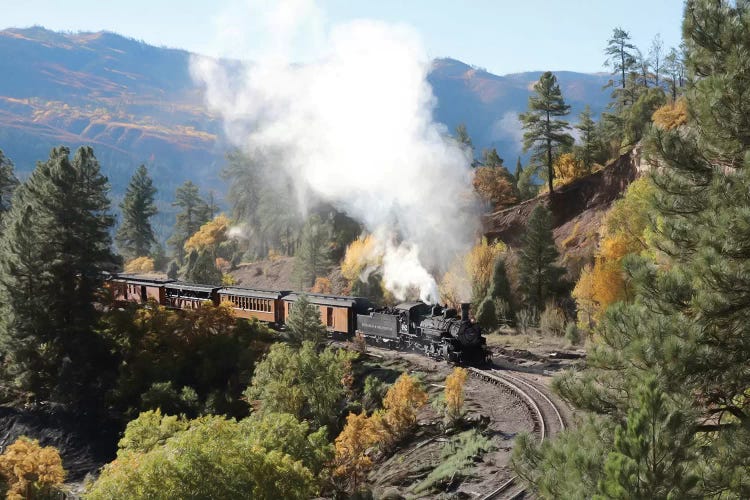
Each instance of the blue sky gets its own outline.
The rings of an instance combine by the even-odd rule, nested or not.
[[[621,2],[606,0],[367,0],[319,0],[319,8],[323,15],[324,28],[358,18],[368,18],[410,25],[420,34],[430,55],[436,57],[452,57],[499,74],[536,70],[605,71],[603,49],[614,27],[620,26],[630,32],[636,45],[646,53],[655,34],[660,33],[667,48],[679,44],[683,0],[632,0]],[[3,14],[0,27],[21,27],[40,25],[56,30],[79,31],[109,30],[154,44],[180,48],[211,55],[217,55],[215,40],[216,21],[222,13],[226,16],[240,0],[24,0],[0,0]]]

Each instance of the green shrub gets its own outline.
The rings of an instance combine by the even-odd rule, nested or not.
[[[497,319],[495,311],[495,304],[492,298],[488,296],[479,304],[476,319],[481,328],[488,332],[497,328]]]
[[[528,308],[522,309],[518,312],[516,318],[516,322],[519,333],[523,334],[527,334],[531,328],[537,327],[538,322],[538,314],[535,308],[533,306]]]
[[[420,483],[414,488],[414,492],[418,494],[430,490],[434,490],[443,485],[448,481],[471,476],[471,466],[477,458],[494,448],[490,440],[475,430],[469,430],[460,434],[444,445],[441,454],[443,461]]]
[[[578,345],[581,341],[581,333],[575,322],[569,322],[566,326],[565,333],[565,337],[571,345]]]
[[[562,310],[553,303],[549,302],[546,306],[539,319],[539,327],[543,333],[550,333],[556,336],[562,336],[565,331],[565,316]]]

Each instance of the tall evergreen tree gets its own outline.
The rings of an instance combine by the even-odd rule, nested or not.
[[[680,89],[681,89],[683,80],[684,68],[684,63],[681,55],[676,48],[671,48],[664,61],[664,70],[667,80],[669,91],[672,97],[672,102],[676,101]]]
[[[649,61],[653,71],[654,80],[655,86],[659,87],[661,83],[660,77],[663,71],[664,61],[664,46],[662,38],[660,34],[658,34],[653,38],[649,53]]]
[[[293,304],[288,318],[286,322],[288,329],[286,336],[289,341],[296,345],[301,345],[306,341],[312,341],[317,345],[321,343],[324,338],[327,330],[321,321],[321,315],[319,307],[311,303],[306,295],[302,294]]]
[[[579,121],[575,128],[580,131],[581,144],[577,151],[579,160],[583,163],[585,172],[591,173],[598,153],[601,149],[601,144],[597,132],[597,127],[591,116],[590,106],[586,105],[579,117]]]
[[[526,304],[533,306],[540,310],[544,307],[546,300],[555,296],[559,292],[561,278],[565,270],[554,264],[559,255],[553,238],[551,212],[541,204],[536,206],[529,218],[519,254],[518,268],[520,289]]]
[[[11,160],[5,156],[0,149],[0,217],[10,210],[11,204],[11,199],[16,188],[18,187],[19,183],[14,171],[14,166]]]
[[[319,215],[313,214],[308,219],[303,228],[300,247],[295,255],[294,274],[296,280],[303,289],[312,286],[316,278],[326,275],[330,266],[330,244],[332,237],[332,229],[329,223],[322,220]]]
[[[460,145],[469,153],[472,159],[474,158],[474,147],[471,139],[468,133],[466,125],[464,123],[460,123],[456,128],[456,133],[455,138]]]
[[[8,225],[0,241],[0,291],[2,314],[0,326],[0,351],[4,352],[3,367],[6,382],[38,399],[69,403],[95,400],[102,374],[107,372],[107,355],[94,331],[99,314],[94,305],[102,285],[102,271],[114,269],[118,262],[111,250],[110,230],[115,219],[109,214],[108,184],[90,147],[79,148],[71,163],[67,147],[52,149],[48,161],[38,164],[31,176],[18,190],[16,200],[7,217]]]
[[[200,196],[198,187],[190,181],[187,181],[176,190],[173,206],[181,208],[181,212],[177,213],[173,234],[167,242],[173,247],[177,261],[182,264],[185,256],[184,243],[205,223],[209,220],[209,211],[206,203]]]
[[[497,152],[496,147],[491,149],[486,149],[483,151],[482,162],[484,166],[492,168],[504,168],[504,162]]]
[[[184,279],[189,282],[210,285],[221,285],[222,281],[222,272],[216,267],[215,258],[212,251],[205,250],[201,251],[194,250],[189,254],[184,275]]]
[[[520,155],[518,156],[514,174],[514,177],[517,184],[520,179],[523,171],[523,168]]]
[[[141,165],[132,176],[123,201],[120,205],[122,213],[122,222],[115,238],[119,248],[128,259],[149,255],[151,248],[156,242],[150,219],[158,212],[153,198],[157,191],[154,187],[145,165]]]
[[[568,122],[555,118],[565,116],[570,112],[570,106],[565,103],[559,85],[555,76],[552,72],[546,71],[534,86],[534,95],[529,97],[528,111],[519,115],[524,130],[523,143],[524,152],[532,150],[532,161],[537,162],[537,165],[546,165],[549,191],[553,193],[554,167],[553,160],[556,150],[561,146],[572,146],[574,141],[572,136],[566,132],[568,128]]]
[[[619,78],[619,82],[612,81],[610,85],[615,87],[626,88],[628,74],[635,70],[637,63],[636,52],[636,46],[632,44],[630,34],[626,31],[619,27],[615,27],[612,36],[608,41],[605,53],[607,56],[606,64],[612,66],[612,75]]]

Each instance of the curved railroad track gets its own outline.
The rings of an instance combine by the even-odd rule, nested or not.
[[[528,407],[534,421],[534,432],[538,435],[540,442],[565,429],[567,425],[562,414],[555,404],[536,384],[532,382],[503,370],[493,369],[484,370],[475,368],[468,368],[472,376],[497,385],[501,385],[514,394]],[[509,499],[516,499],[522,497],[525,492],[525,486],[518,484],[518,476],[514,476],[497,488],[480,497],[479,500],[487,500],[500,498]]]

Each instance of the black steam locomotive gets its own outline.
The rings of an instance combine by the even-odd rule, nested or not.
[[[469,319],[469,304],[462,304],[461,317],[454,308],[444,308],[438,305],[431,306],[422,302],[400,304],[392,308],[387,308],[357,315],[357,332],[365,337],[368,343],[394,349],[417,351],[436,359],[444,359],[454,363],[479,365],[489,361],[490,354],[479,326]]]

